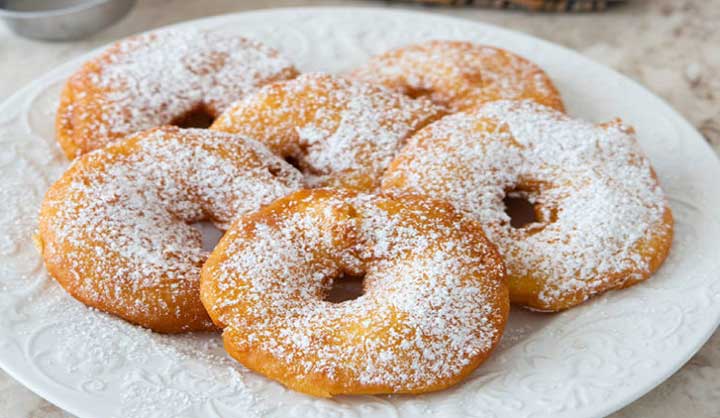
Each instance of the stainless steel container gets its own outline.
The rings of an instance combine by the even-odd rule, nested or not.
[[[135,4],[135,0],[0,0],[0,18],[5,21],[12,30],[22,36],[30,38],[53,41],[71,40],[86,37],[108,27],[126,15]]]

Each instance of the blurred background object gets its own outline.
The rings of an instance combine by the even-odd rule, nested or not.
[[[473,6],[503,8],[523,8],[534,11],[541,11],[564,12],[568,11],[579,12],[600,11],[614,3],[620,3],[624,0],[410,0],[412,1],[425,4],[461,6]]]
[[[14,32],[24,37],[44,40],[57,41],[72,40],[86,37],[106,28],[119,20],[126,15],[135,4],[135,0],[0,0],[0,16]]]
[[[53,41],[61,41],[81,39],[107,28],[122,18],[132,9],[137,0],[0,0],[0,17],[16,34],[29,38]],[[587,12],[604,10],[610,5],[624,2],[624,0],[398,0],[401,2],[440,6],[468,6],[507,9],[523,9],[532,11],[555,12]]]

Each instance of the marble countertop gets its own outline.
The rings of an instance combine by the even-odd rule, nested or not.
[[[697,128],[720,155],[720,31],[717,26],[720,21],[720,0],[635,0],[602,14],[557,15],[461,8],[423,8],[412,5],[389,5],[382,1],[266,0],[205,0],[201,2],[190,2],[179,0],[140,0],[131,14],[115,26],[86,40],[68,43],[44,43],[16,37],[6,26],[0,25],[0,102],[44,73],[76,56],[121,37],[160,26],[210,15],[273,7],[295,7],[303,5],[351,5],[399,7],[437,12],[489,23],[528,33],[574,49],[633,78],[667,101]],[[611,416],[615,418],[648,417],[668,418],[682,416],[701,418],[720,417],[720,332],[716,332],[710,340],[690,361],[668,380],[640,399]],[[26,389],[0,371],[0,418],[68,418],[72,417]]]

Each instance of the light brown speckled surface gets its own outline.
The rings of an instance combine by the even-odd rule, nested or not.
[[[631,77],[665,99],[701,131],[716,151],[720,152],[720,32],[720,0],[633,0],[625,6],[612,8],[607,13],[590,15],[533,15],[524,13],[452,8],[425,8],[405,5],[397,6],[449,14],[498,25],[528,33],[574,49]],[[272,7],[294,7],[308,5],[343,5],[388,6],[384,1],[334,1],[312,0],[297,1],[227,0],[206,0],[198,3],[178,0],[139,0],[137,6],[126,19],[104,32],[84,41],[69,43],[44,43],[18,38],[4,26],[0,25],[0,101],[44,73],[76,56],[121,37],[160,26],[205,16]],[[611,417],[615,418],[656,417],[662,418],[679,417],[709,418],[720,416],[720,332],[716,332],[710,341],[677,373],[650,393]],[[33,394],[0,371],[0,418],[68,418],[72,417]]]

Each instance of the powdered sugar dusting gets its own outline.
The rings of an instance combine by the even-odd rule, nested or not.
[[[233,135],[194,129],[160,128],[139,134],[107,148],[90,153],[78,160],[48,193],[42,213],[40,232],[45,246],[43,253],[50,270],[61,267],[69,271],[71,285],[82,298],[116,307],[120,312],[112,312],[135,321],[145,316],[184,318],[193,313],[188,306],[198,310],[194,313],[206,318],[197,294],[200,268],[208,254],[202,249],[201,233],[189,223],[208,218],[224,230],[237,215],[253,210],[301,187],[301,175],[258,143]],[[168,298],[148,296],[153,290],[167,288]]]
[[[172,123],[190,112],[201,109],[215,118],[231,103],[266,83],[294,77],[296,72],[292,65],[276,51],[257,42],[219,32],[182,29],[157,31],[129,38],[118,42],[99,57],[89,62],[69,80],[66,92],[67,98],[61,104],[58,114],[59,135],[66,135],[84,151],[96,148],[130,133]]]
[[[221,263],[208,262],[203,273],[203,286],[211,286],[219,297],[204,301],[209,311],[225,325],[226,343],[237,345],[239,351],[267,353],[271,360],[288,369],[298,382],[319,375],[340,393],[352,386],[374,387],[392,391],[406,391],[426,387],[456,377],[479,356],[487,353],[499,339],[507,310],[503,265],[482,235],[460,224],[468,222],[445,206],[414,200],[406,201],[320,190],[303,198],[288,198],[271,216],[245,216],[226,234]],[[323,301],[333,279],[343,274],[364,274],[364,296],[337,304]]]
[[[642,154],[630,129],[618,123],[598,126],[572,118],[532,102],[501,101],[488,104],[473,112],[452,115],[428,127],[413,137],[386,174],[383,183],[385,190],[420,192],[446,199],[482,223],[489,238],[498,245],[506,260],[509,277],[545,277],[540,299],[550,304],[567,293],[579,290],[589,297],[598,289],[606,289],[608,277],[617,274],[628,276],[650,273],[650,257],[637,249],[638,244],[654,237],[671,235],[672,227],[665,224],[666,202],[648,161]],[[512,227],[504,210],[503,199],[509,191],[522,195],[539,208],[539,221],[519,229]]]
[[[447,107],[453,111],[464,110],[485,102],[504,99],[531,99],[562,111],[563,107],[560,95],[547,75],[535,64],[517,55],[498,48],[458,41],[436,40],[403,47],[372,57],[366,65],[352,72],[351,76],[358,79],[383,85],[415,97],[429,97],[433,102]]]
[[[312,186],[342,186],[362,190],[373,190],[379,186],[379,179],[406,138],[424,125],[441,116],[440,109],[426,100],[414,100],[386,89],[325,74],[305,74],[293,80],[268,86],[236,104],[218,119],[211,129],[246,135],[267,144],[275,153],[295,160]]]

